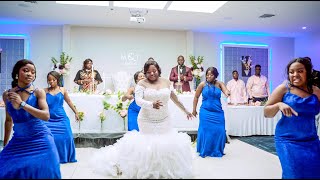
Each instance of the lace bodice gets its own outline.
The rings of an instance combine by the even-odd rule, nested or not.
[[[137,85],[135,90],[136,102],[141,108],[139,115],[139,119],[143,120],[144,121],[153,122],[157,123],[158,122],[164,121],[165,118],[168,117],[168,102],[170,98],[171,89],[167,88],[162,88],[158,90],[150,88],[146,88],[142,86]],[[158,109],[154,109],[153,106],[153,102],[157,101],[157,99],[161,101],[163,106]]]

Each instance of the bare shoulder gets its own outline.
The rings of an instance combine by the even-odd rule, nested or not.
[[[168,79],[161,77],[159,77],[159,81],[160,79],[162,83],[163,82],[170,85],[171,81]]]
[[[313,94],[315,94],[317,96],[319,101],[320,101],[320,90],[317,86],[313,86]]]
[[[8,90],[7,90],[3,92],[2,97],[3,101],[6,101],[8,94]]]
[[[35,96],[39,98],[40,97],[44,97],[45,95],[46,94],[44,89],[38,88],[34,90]]]
[[[147,81],[147,79],[142,79],[144,80],[140,80],[137,85],[144,87],[146,87]]]
[[[280,95],[283,95],[287,92],[288,88],[286,84],[284,83],[283,83],[279,85],[274,89],[273,93]]]

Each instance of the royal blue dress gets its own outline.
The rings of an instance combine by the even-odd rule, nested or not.
[[[141,108],[141,107],[137,105],[135,100],[129,105],[128,110],[128,131],[136,130],[139,131],[138,122],[137,124],[137,119],[139,112]]]
[[[197,151],[202,158],[207,156],[214,157],[221,157],[224,155],[224,151],[226,140],[225,122],[224,111],[223,111],[220,99],[221,97],[221,90],[213,85],[206,84],[203,88],[202,93],[202,104],[200,108],[199,117],[199,125],[197,139]]]
[[[46,93],[46,98],[49,108],[50,114],[50,118],[48,122],[44,122],[51,131],[53,135],[55,143],[57,147],[60,159],[60,163],[77,162],[77,161],[75,157],[76,156],[75,145],[73,136],[70,123],[70,120],[67,115],[65,111],[63,106],[64,100],[64,96],[61,91],[55,95],[51,95],[50,93]]]
[[[313,94],[305,98],[300,97],[297,95],[293,94],[289,91],[283,96],[282,101],[294,109],[298,113],[298,117],[294,115],[290,117],[284,116],[282,113],[282,117],[277,123],[275,131],[275,143],[276,149],[282,168],[282,178],[284,179],[291,178],[289,179],[312,178],[320,178],[320,142],[317,133],[315,123],[315,117],[319,112],[320,105],[317,96]]]
[[[14,132],[12,138],[4,148],[0,154],[0,179],[13,179],[11,178],[20,179],[61,179],[59,157],[53,137],[50,131],[44,123],[44,121],[39,119],[22,109],[17,110],[13,108],[12,103],[6,100],[6,105],[8,112],[12,118],[14,123],[13,130]],[[26,102],[26,103],[38,109],[37,98],[32,92]]]

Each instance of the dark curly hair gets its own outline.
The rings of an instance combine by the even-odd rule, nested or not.
[[[217,78],[219,74],[217,69],[214,67],[211,67],[207,68],[206,72],[206,76],[210,70],[215,77],[215,80]]]
[[[28,64],[30,64],[34,66],[34,67],[36,71],[36,68],[34,64],[31,60],[26,59],[22,59],[18,61],[17,61],[13,68],[11,75],[13,80],[11,83],[12,88],[16,87],[18,84],[18,79],[15,78],[18,76],[19,76],[19,70],[24,66]],[[36,75],[35,73],[35,77],[34,81],[36,79]]]
[[[58,72],[54,71],[50,71],[47,75],[47,80],[50,74],[51,75],[58,81],[58,86],[63,87],[62,80],[62,74],[61,76]]]
[[[289,69],[292,64],[296,62],[303,64],[306,70],[307,80],[307,88],[309,93],[313,93],[313,91],[312,87],[313,83],[312,72],[313,66],[311,62],[308,58],[304,58],[301,57],[297,58],[296,58],[290,61],[287,66],[286,69],[287,78],[291,85],[292,85],[289,78]]]
[[[138,77],[140,73],[143,73],[143,71],[137,71],[134,75],[134,80],[137,85],[137,83]]]
[[[93,61],[89,58],[84,60],[82,69],[85,70],[86,69],[85,66],[87,64],[90,62],[93,63]]]
[[[161,69],[157,62],[154,60],[148,60],[144,65],[144,74],[146,75],[147,72],[150,66],[153,65],[157,68],[159,75],[160,78],[161,76]]]

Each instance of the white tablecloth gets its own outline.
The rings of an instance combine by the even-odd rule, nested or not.
[[[263,135],[274,135],[275,129],[277,123],[281,117],[281,113],[280,111],[272,118],[265,118],[264,115],[263,111],[264,107],[262,106],[229,106],[229,105],[224,108],[225,114],[226,124],[226,128],[228,135],[235,136],[240,136]]]
[[[83,111],[85,114],[84,120],[81,123],[79,129],[79,123],[75,121],[75,117],[73,112],[66,102],[64,103],[64,107],[68,116],[69,116],[73,132],[74,133],[98,133],[102,132],[105,133],[109,133],[122,132],[127,130],[127,121],[124,122],[122,118],[113,110],[106,111],[107,119],[103,122],[102,126],[98,115],[103,109],[103,99],[110,103],[114,105],[117,103],[118,99],[116,95],[112,95],[111,97],[107,98],[102,95],[91,95],[80,93],[78,94],[69,94],[70,97],[73,103],[77,107],[78,111]],[[173,118],[173,125],[177,130],[188,131],[197,131],[199,121],[197,117],[192,120],[188,120],[186,115],[170,100],[169,105],[170,112]],[[193,101],[193,95],[178,95],[179,100],[184,103],[185,106],[191,113]],[[125,104],[128,102],[124,102],[124,106]],[[199,108],[201,104],[201,100],[200,103]]]

